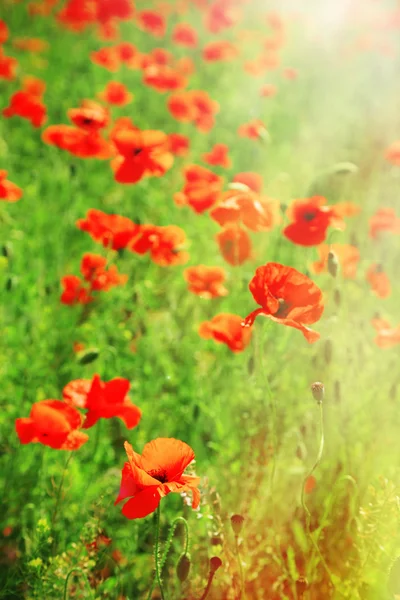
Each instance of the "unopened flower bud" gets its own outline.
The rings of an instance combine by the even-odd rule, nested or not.
[[[335,304],[337,308],[339,308],[341,304],[341,294],[339,289],[335,289],[333,295]]]
[[[184,582],[187,578],[188,577],[191,565],[190,555],[186,553],[184,553],[180,556],[179,560],[177,564],[176,571],[178,578],[181,582]]]
[[[338,270],[339,266],[339,262],[337,257],[335,253],[329,250],[327,264],[328,271],[331,275],[332,277],[336,277],[337,275]]]
[[[222,560],[218,557],[215,556],[210,559],[210,571],[211,573],[215,573],[222,565]]]
[[[244,517],[238,514],[234,514],[231,518],[231,524],[233,531],[236,536],[239,536],[241,532],[244,520]]]
[[[324,384],[320,382],[315,382],[311,385],[311,389],[314,399],[318,402],[316,403],[321,404],[324,398],[325,388],[324,389]]]

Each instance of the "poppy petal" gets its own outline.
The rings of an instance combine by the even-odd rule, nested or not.
[[[158,490],[158,486],[152,486],[147,488],[129,500],[122,508],[122,513],[126,518],[131,519],[143,518],[156,510],[161,500]]]
[[[142,454],[142,468],[148,472],[153,470],[158,471],[165,471],[169,482],[179,478],[185,469],[193,460],[195,456],[193,450],[185,443],[179,440],[172,438],[159,438],[150,442],[145,445]]]

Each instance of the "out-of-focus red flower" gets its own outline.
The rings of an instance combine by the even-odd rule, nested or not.
[[[360,259],[360,253],[357,247],[349,244],[325,244],[318,247],[319,260],[312,264],[312,269],[314,273],[322,273],[328,271],[328,256],[330,252],[333,252],[338,259],[343,277],[352,279],[356,277],[357,269]]]
[[[26,51],[34,53],[39,53],[48,50],[49,46],[48,42],[39,38],[27,38],[14,38],[12,44],[13,42],[13,47],[19,50]]]
[[[396,141],[387,148],[385,155],[386,160],[394,165],[399,166],[400,166],[400,141]]]
[[[202,52],[203,58],[206,62],[228,61],[233,59],[238,56],[238,49],[236,45],[231,42],[223,40],[208,42],[204,47]]]
[[[90,52],[90,58],[93,63],[98,65],[106,69],[111,72],[117,72],[120,68],[121,64],[121,60],[119,51],[115,47],[109,46],[111,47],[104,47],[96,51]]]
[[[283,77],[288,80],[291,81],[293,81],[297,79],[298,77],[298,73],[297,69],[291,68],[292,67],[288,67],[284,69],[283,73]]]
[[[227,313],[221,313],[214,316],[210,321],[202,322],[199,328],[199,335],[205,339],[214,339],[216,342],[226,344],[232,352],[242,352],[249,344],[251,337],[251,329],[242,327],[243,318],[235,314]]]
[[[124,106],[128,104],[133,100],[133,96],[128,90],[125,85],[119,82],[115,81],[109,81],[103,91],[98,93],[98,97],[102,100],[108,104],[118,106]]]
[[[369,236],[376,240],[381,232],[389,232],[395,234],[400,234],[400,217],[397,217],[394,209],[390,208],[379,208],[376,212],[370,219],[369,224]]]
[[[288,217],[292,221],[283,231],[284,236],[294,243],[305,246],[319,245],[325,241],[328,227],[333,226],[344,230],[344,223],[335,211],[335,207],[325,205],[327,202],[325,198],[320,196],[314,196],[310,198],[295,200],[288,211]]]
[[[195,65],[193,61],[190,57],[186,56],[184,56],[175,61],[175,67],[177,71],[181,73],[182,76],[188,77],[192,75],[195,71]]]
[[[115,21],[127,20],[133,17],[134,13],[134,4],[133,0],[96,0],[94,3],[93,0],[68,0],[57,16],[58,21],[64,26],[75,31],[81,31],[91,24],[96,24],[102,28],[115,25]]]
[[[0,20],[0,45],[4,44],[7,40],[9,35],[9,31],[6,23],[2,20]]]
[[[391,293],[391,285],[390,280],[387,274],[385,273],[382,265],[377,263],[373,263],[368,269],[366,274],[366,278],[370,285],[372,290],[378,297],[383,298],[387,298]]]
[[[394,346],[400,344],[400,325],[394,328],[390,324],[389,322],[383,319],[379,318],[374,318],[371,322],[373,327],[377,330],[377,335],[374,341],[379,347],[384,348],[389,348]]]
[[[111,164],[114,171],[114,177],[117,182],[126,184],[131,183],[135,183],[144,177],[151,176],[161,177],[165,172],[171,168],[174,160],[173,155],[169,150],[168,136],[164,133],[160,131],[150,130],[142,131],[129,128],[125,129],[121,128],[111,134],[111,138],[118,151],[119,155]]]
[[[119,45],[114,46],[114,50],[121,62],[129,67],[136,66],[140,60],[141,55],[137,48],[132,43],[124,41],[118,44]]]
[[[174,68],[168,66],[152,64],[143,70],[143,80],[144,84],[157,90],[158,92],[163,93],[178,90],[186,87],[187,81],[183,75]]]
[[[252,249],[251,240],[247,232],[239,226],[235,224],[230,224],[225,227],[218,233],[216,237],[222,256],[227,262],[233,266],[236,266],[244,263],[244,262],[252,257]]]
[[[168,102],[168,108],[174,118],[179,121],[186,122],[193,122],[200,131],[207,132],[214,126],[214,116],[219,110],[219,106],[217,102],[213,101],[205,91],[199,90],[184,91],[176,92],[169,97]]]
[[[103,106],[92,100],[83,100],[80,108],[72,108],[67,111],[68,116],[72,123],[81,129],[92,132],[96,132],[106,127],[109,121],[109,114],[107,109]]]
[[[188,137],[184,135],[180,134],[173,133],[168,135],[169,148],[170,152],[176,156],[187,156],[189,151],[190,141]]]
[[[259,119],[253,119],[253,120],[245,124],[240,125],[238,129],[238,133],[240,137],[246,137],[250,139],[261,139],[266,133],[266,128],[263,122]]]
[[[81,342],[76,341],[74,342],[73,343],[73,351],[76,355],[77,354],[81,352],[85,349],[85,344],[84,344]]]
[[[228,291],[223,284],[226,279],[226,271],[221,267],[210,267],[202,265],[186,268],[184,272],[184,277],[188,285],[189,291],[203,298],[208,299],[216,297],[222,297],[227,295]]]
[[[125,449],[129,460],[124,464],[120,489],[115,505],[123,500],[129,499],[122,508],[122,514],[129,519],[142,518],[156,510],[162,498],[172,492],[178,493],[191,492],[193,497],[192,505],[194,509],[198,507],[200,500],[200,494],[198,488],[199,478],[192,476],[184,475],[184,471],[195,458],[193,450],[185,443],[172,438],[159,438],[145,445],[141,456],[137,454],[129,443],[125,441]]]
[[[87,304],[93,301],[94,299],[90,294],[83,281],[78,277],[74,275],[67,275],[62,278],[61,282],[63,289],[60,300],[61,300],[61,303],[68,305]]]
[[[96,242],[100,243],[105,247],[115,250],[119,250],[127,247],[130,243],[139,233],[140,227],[128,218],[115,214],[108,214],[96,209],[89,209],[85,219],[79,219],[76,223],[77,227],[83,231],[86,231]]]
[[[197,46],[198,40],[198,36],[196,31],[190,24],[186,23],[178,23],[175,27],[173,31],[172,38],[174,43],[181,46],[189,48]]]
[[[130,384],[129,380],[121,378],[115,378],[107,382],[101,381],[100,376],[96,374],[92,380],[73,380],[63,388],[63,397],[65,401],[79,408],[87,409],[86,418],[83,424],[83,428],[89,428],[95,425],[100,418],[107,419],[117,417],[123,421],[128,429],[132,429],[138,425],[142,414],[140,409],[129,400],[128,395]]]
[[[151,259],[160,266],[171,266],[184,264],[189,260],[189,255],[184,249],[186,245],[187,241],[185,232],[180,227],[173,225],[166,226],[157,227],[157,228],[152,241],[152,245],[150,251]]]
[[[203,154],[203,160],[208,164],[214,166],[220,166],[228,169],[231,165],[231,161],[228,155],[229,149],[227,145],[221,143],[219,144],[215,144],[209,153]]]
[[[42,139],[46,144],[55,146],[68,152],[73,155],[83,159],[95,158],[99,160],[107,160],[114,156],[115,152],[112,145],[97,132],[83,129],[64,124],[48,126],[42,133]]]
[[[317,482],[315,477],[312,475],[311,475],[306,479],[304,487],[304,492],[307,494],[311,494],[314,489],[315,489],[316,485]]]
[[[276,86],[272,84],[264,84],[260,89],[260,96],[263,97],[271,97],[275,96],[278,90],[277,91],[277,86]]]
[[[164,16],[160,13],[154,10],[144,10],[137,13],[137,21],[140,28],[158,38],[164,37],[166,30],[166,21]]]
[[[27,6],[28,12],[30,16],[49,16],[51,13],[54,7],[58,2],[60,0],[43,0],[36,2],[29,2]]]
[[[11,202],[9,203],[17,202],[23,195],[23,191],[17,185],[10,181],[6,180],[7,174],[7,170],[0,170],[0,201]]]
[[[182,191],[174,194],[174,201],[180,206],[188,205],[197,213],[201,213],[209,209],[216,201],[222,185],[222,178],[218,176],[208,169],[197,165],[188,165],[184,170],[185,184]]]
[[[0,45],[0,79],[5,79],[11,81],[15,79],[17,73],[15,73],[18,63],[17,59],[5,55],[2,47]]]
[[[46,107],[43,102],[42,98],[45,88],[45,83],[36,78],[28,76],[23,79],[23,89],[14,93],[11,97],[9,106],[2,110],[3,117],[10,118],[14,116],[18,116],[31,122],[32,126],[37,127],[41,127],[47,119],[47,114]]]
[[[29,418],[17,418],[15,424],[17,434],[22,444],[35,443],[40,443],[54,449],[69,450],[76,450],[89,440],[88,435],[80,431],[82,417],[78,410],[59,400],[45,400],[33,404]]]
[[[209,6],[205,14],[205,26],[210,33],[217,34],[224,30],[233,26],[239,21],[241,14],[236,5],[237,3],[232,0],[214,0]]]
[[[262,197],[249,189],[234,189],[220,195],[220,200],[216,207],[210,212],[211,218],[215,220],[219,225],[224,226],[231,223],[241,223],[253,231],[269,231],[280,222],[279,203],[266,197]]]
[[[322,315],[324,308],[323,296],[321,291],[315,283],[305,275],[293,268],[277,263],[271,262],[256,269],[255,275],[248,286],[254,299],[261,307],[248,315],[243,323],[244,328],[252,326],[256,317],[261,314],[274,321],[300,330],[309,343],[316,342],[321,335],[307,326],[318,321]]]
[[[123,285],[128,281],[128,276],[119,274],[117,268],[114,264],[108,269],[106,269],[107,263],[107,259],[99,255],[90,253],[86,253],[83,257],[81,263],[81,273],[85,280],[90,283],[90,289],[96,291],[107,291],[115,286]]]
[[[263,181],[262,177],[259,173],[253,172],[242,172],[235,175],[232,182],[242,184],[246,186],[252,190],[257,193],[261,193],[263,186]]]

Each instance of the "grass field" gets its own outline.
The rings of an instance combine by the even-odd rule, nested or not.
[[[397,1],[147,0],[0,1],[0,599],[76,599],[147,600],[392,600],[400,596],[399,346],[400,232],[400,9]],[[124,85],[119,92],[127,102],[100,94],[112,80]],[[141,457],[132,453],[127,463],[124,442],[141,455],[145,444],[160,438]],[[217,284],[198,271],[186,269],[204,265],[214,269]],[[64,389],[71,381],[86,380],[71,396]],[[256,309],[264,311],[246,328],[243,320]],[[170,133],[183,135],[181,156]],[[124,468],[122,495],[125,503],[115,505]],[[89,252],[87,271],[80,265]]]

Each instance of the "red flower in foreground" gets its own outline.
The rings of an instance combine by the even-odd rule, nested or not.
[[[377,331],[377,335],[374,341],[379,347],[384,348],[388,348],[400,344],[400,325],[394,328],[392,328],[389,322],[383,319],[379,318],[375,318],[371,320],[373,326]]]
[[[83,257],[81,263],[81,272],[85,280],[90,283],[90,291],[107,291],[114,286],[123,285],[128,281],[128,275],[119,274],[117,265],[112,265],[106,270],[107,259],[98,254],[86,253]]]
[[[227,262],[233,266],[240,265],[252,257],[252,249],[251,240],[246,231],[235,224],[232,224],[225,227],[222,231],[217,234],[216,238],[222,255]]]
[[[366,278],[370,285],[372,290],[378,297],[383,298],[387,298],[391,293],[391,284],[389,278],[383,269],[382,265],[377,263],[373,263],[369,268],[366,274]]]
[[[376,212],[370,219],[369,224],[369,236],[374,239],[378,238],[379,233],[384,231],[395,234],[400,234],[400,218],[396,216],[395,210],[391,208],[379,208]]]
[[[3,117],[10,118],[14,116],[18,116],[24,119],[29,120],[34,127],[41,127],[47,119],[47,114],[46,107],[42,101],[42,97],[45,88],[45,84],[36,78],[28,77],[23,80],[23,89],[14,93],[11,97],[9,106],[2,110]]]
[[[202,322],[199,328],[199,336],[205,339],[214,339],[216,342],[226,344],[232,352],[241,352],[246,348],[250,341],[251,337],[251,329],[242,327],[243,320],[239,315],[228,313],[221,313],[214,316],[210,321]]]
[[[226,296],[228,294],[228,290],[223,285],[226,279],[226,275],[225,270],[221,267],[210,267],[202,265],[186,268],[184,272],[184,277],[188,285],[189,291],[203,298],[209,299],[210,298]]]
[[[60,300],[61,300],[61,303],[68,305],[87,304],[93,301],[94,299],[90,294],[89,290],[85,286],[84,282],[78,277],[74,275],[67,275],[62,278],[61,282],[63,289]]]
[[[63,124],[49,126],[42,132],[42,139],[46,144],[55,146],[68,152],[73,155],[83,159],[95,158],[99,160],[106,160],[111,158],[114,153],[112,146],[109,142],[102,138],[100,134],[96,131],[87,130]]]
[[[320,260],[313,263],[312,268],[314,273],[328,272],[328,258],[329,252],[333,252],[338,259],[343,277],[352,279],[356,277],[357,269],[360,259],[360,253],[357,247],[347,244],[324,244],[317,248],[320,258]]]
[[[122,479],[119,493],[115,503],[116,504],[129,498],[122,509],[122,514],[129,519],[143,518],[157,509],[162,498],[172,492],[178,493],[191,492],[193,497],[192,507],[197,508],[200,501],[200,494],[198,489],[199,478],[192,476],[184,475],[185,470],[195,457],[193,450],[185,443],[172,438],[158,438],[145,445],[141,456],[137,454],[129,443],[125,442],[125,448],[128,458],[122,470]]]
[[[227,145],[219,143],[221,144],[215,144],[209,153],[203,154],[203,160],[210,165],[216,166],[220,166],[228,169],[231,165],[231,161],[228,155],[229,149]]]
[[[17,185],[10,181],[6,180],[7,174],[7,170],[0,170],[0,201],[4,201],[12,203],[17,201],[23,196],[23,192]]]
[[[324,307],[322,292],[313,281],[303,274],[291,267],[272,262],[257,268],[255,275],[248,286],[254,299],[261,307],[248,315],[243,323],[243,327],[250,327],[258,315],[263,315],[274,321],[300,330],[309,343],[313,343],[319,339],[320,335],[307,326],[318,321],[323,313]]]
[[[101,243],[104,247],[119,250],[128,246],[131,241],[139,234],[140,227],[128,218],[115,214],[108,214],[96,209],[89,209],[85,219],[79,219],[76,223],[77,227],[83,231],[88,232],[95,241]]]
[[[79,431],[82,419],[81,414],[76,409],[61,401],[57,400],[46,400],[33,404],[29,418],[18,418],[15,423],[16,431],[22,444],[35,443],[40,443],[55,449],[70,450],[77,450],[89,439],[88,435]]]
[[[326,238],[328,226],[333,226],[342,229],[344,228],[344,223],[333,206],[326,206],[326,198],[319,196],[315,196],[310,198],[295,200],[289,209],[288,215],[292,222],[283,231],[284,236],[294,243],[305,246],[320,245]]]
[[[124,106],[128,104],[133,100],[133,96],[127,89],[125,85],[119,82],[115,81],[109,81],[103,91],[98,93],[98,97],[105,102],[111,105],[120,106]]]
[[[63,388],[63,397],[65,401],[79,408],[83,408],[88,410],[85,420],[83,424],[83,428],[89,428],[95,425],[100,418],[107,419],[117,417],[123,421],[129,430],[137,426],[141,417],[141,410],[131,402],[127,395],[129,391],[130,384],[127,379],[119,378],[115,378],[107,382],[102,382],[99,375],[95,374],[92,380],[76,380],[72,381]]]

